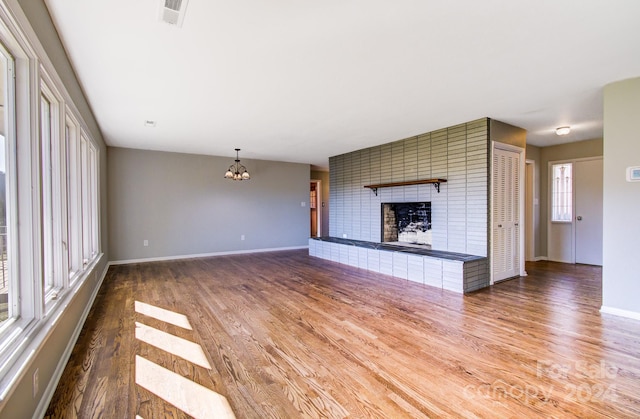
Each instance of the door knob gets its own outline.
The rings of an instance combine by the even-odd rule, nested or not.
[[[582,216],[578,216],[575,218],[579,221],[583,220],[582,219]]]

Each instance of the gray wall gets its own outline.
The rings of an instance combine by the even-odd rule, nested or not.
[[[488,256],[488,160],[489,146],[488,135],[489,119],[479,120],[383,145],[360,150],[330,158],[331,207],[330,214],[330,236],[377,242],[381,241],[381,202],[432,201],[433,249]],[[449,181],[441,185],[441,192],[437,194],[433,185],[404,186],[378,189],[378,197],[363,185],[423,179],[444,178]]]
[[[217,157],[108,147],[109,237],[111,261],[117,261],[275,248],[304,246],[308,244],[309,230],[309,165],[257,160],[241,160],[253,177],[248,181],[234,181],[223,178],[224,173],[236,157]],[[143,246],[143,240],[149,240],[149,246]]]
[[[630,166],[640,166],[640,143],[638,127],[638,115],[640,115],[640,77],[607,85],[604,89],[604,183],[603,290],[603,306],[608,308],[631,311],[640,319],[640,261],[636,247],[640,233],[640,220],[637,215],[640,204],[640,182],[626,182],[625,169]]]
[[[321,180],[321,193],[322,203],[321,201],[320,206],[322,213],[321,236],[329,236],[329,215],[330,183],[330,177],[328,171],[318,171],[312,170],[310,175],[312,180]]]
[[[524,149],[526,146],[526,130],[497,120],[489,119],[489,134],[490,140],[519,147]]]
[[[536,168],[536,180],[539,186],[539,227],[536,236],[536,251],[535,255],[544,258],[548,256],[547,251],[547,245],[548,205],[549,192],[548,169],[549,162],[594,157],[599,157],[603,155],[603,139],[594,139],[590,140],[556,145],[557,146],[539,147],[527,146],[527,159],[535,160]]]
[[[84,312],[92,302],[92,296],[109,259],[108,251],[107,226],[107,215],[103,205],[107,201],[106,188],[106,148],[94,117],[78,82],[45,6],[43,0],[17,0],[58,74],[88,127],[100,153],[100,168],[99,166],[101,215],[100,224],[102,250],[105,254],[87,280],[77,291],[51,330],[42,346],[37,348],[23,375],[16,383],[13,391],[0,408],[0,418],[28,418],[33,416],[47,386],[57,384],[51,380],[59,363],[67,361],[62,356],[69,345],[73,345],[72,338],[75,329],[80,325]],[[39,391],[36,397],[32,397],[32,384],[31,379],[36,368],[39,370]]]

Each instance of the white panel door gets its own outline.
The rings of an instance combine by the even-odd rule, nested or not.
[[[548,256],[551,261],[567,263],[574,263],[575,258],[574,251],[575,247],[574,240],[574,230],[572,222],[564,222],[560,223],[550,222],[548,232]]]
[[[578,161],[575,166],[575,263],[602,265],[603,219],[603,162],[601,158],[596,160]]]
[[[492,169],[493,193],[493,209],[492,220],[493,234],[492,257],[492,273],[494,282],[520,275],[520,229],[519,225],[520,211],[519,200],[520,190],[520,154],[516,152],[494,148]]]

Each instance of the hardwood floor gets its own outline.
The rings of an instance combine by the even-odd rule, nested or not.
[[[640,322],[598,313],[601,302],[601,269],[597,267],[540,262],[527,265],[528,277],[511,280],[465,296],[310,257],[302,250],[117,266],[111,266],[47,412],[47,417],[114,418],[223,417],[229,407],[238,418],[353,417],[640,417]]]

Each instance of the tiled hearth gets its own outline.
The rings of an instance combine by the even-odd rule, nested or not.
[[[489,286],[489,276],[488,259],[483,257],[450,252],[431,250],[422,248],[328,237],[309,239],[309,255],[368,270],[401,278],[431,286],[461,293],[466,293]]]

